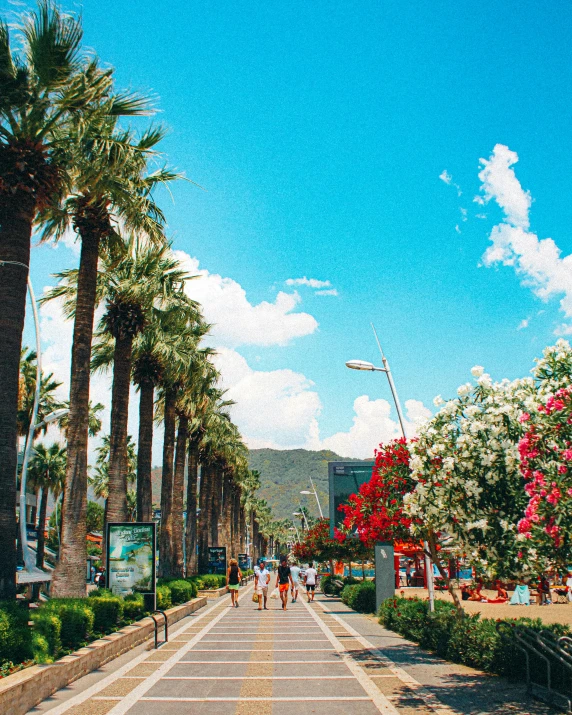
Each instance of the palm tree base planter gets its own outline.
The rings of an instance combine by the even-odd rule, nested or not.
[[[228,588],[229,587],[225,586],[217,589],[203,589],[197,591],[197,597],[204,597],[208,599],[216,599],[221,597],[228,593]]]
[[[154,636],[154,623],[148,616],[138,621],[98,640],[62,658],[51,664],[35,665],[12,674],[0,680],[0,712],[12,715],[22,715],[53,693],[96,669]],[[171,626],[207,604],[206,597],[198,597],[186,603],[167,610],[168,625]]]

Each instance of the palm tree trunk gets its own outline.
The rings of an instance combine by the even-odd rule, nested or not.
[[[185,540],[186,540],[186,576],[188,577],[196,573],[198,565],[197,556],[197,520],[196,516],[197,506],[197,488],[198,466],[198,447],[192,438],[189,443],[188,462],[187,497],[187,516]]]
[[[184,487],[188,432],[188,418],[184,415],[180,415],[179,420],[174,471],[173,488],[172,521],[172,560],[171,577],[184,578],[183,528],[184,524],[183,519]]]
[[[36,566],[42,570],[44,566],[45,544],[45,535],[44,537],[49,490],[47,487],[43,487],[40,503],[37,546],[36,561]]]
[[[150,381],[143,381],[140,385],[139,422],[139,429],[137,459],[137,520],[149,523],[152,519],[152,450],[154,407],[154,384]]]
[[[246,517],[244,507],[240,503],[239,510],[239,551],[243,553],[245,552],[246,534]],[[240,498],[240,492],[239,494],[239,500]]]
[[[231,530],[232,502],[232,490],[233,482],[231,472],[225,469],[222,473],[222,494],[221,517],[221,526],[220,530],[221,538],[221,545],[226,546],[229,559],[232,553]]]
[[[201,466],[201,471],[199,501],[200,509],[198,523],[199,562],[198,567],[199,573],[206,573],[208,566],[209,526],[210,522],[212,479],[213,469],[210,464],[204,463]]]
[[[108,509],[107,518],[108,522],[123,522],[127,520],[127,431],[133,336],[122,334],[117,336],[115,342],[113,376],[110,439],[108,502]]]
[[[16,594],[16,535],[17,531],[16,512],[17,422],[20,353],[25,314],[28,270],[30,255],[30,243],[35,207],[34,196],[20,191],[16,195],[0,192],[0,332],[1,338],[0,361],[0,383],[2,391],[0,402],[0,509],[0,599],[14,599]]]
[[[173,472],[176,426],[176,391],[169,387],[165,390],[164,407],[164,430],[161,496],[161,526],[159,546],[159,576],[164,577],[170,573],[172,562],[172,552],[171,548],[173,539],[172,526]]]
[[[210,544],[213,546],[219,546],[220,522],[222,514],[222,484],[223,480],[222,475],[222,469],[218,467],[213,470],[213,485],[210,528]]]
[[[97,269],[100,240],[99,232],[81,229],[82,238],[78,278],[71,361],[70,396],[70,408],[67,433],[67,463],[63,498],[62,529],[62,540],[59,553],[59,559],[53,574],[50,592],[53,597],[78,597],[85,596],[86,533],[88,442],[91,350],[96,299]]]

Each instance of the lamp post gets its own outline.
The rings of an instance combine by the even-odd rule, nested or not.
[[[380,342],[373,324],[371,324],[381,356],[383,367],[376,367],[370,362],[359,360],[350,360],[345,363],[348,368],[361,371],[382,372],[386,374],[396,409],[400,425],[403,438],[407,439],[404,420],[400,402],[388,362],[383,352]],[[430,611],[434,611],[434,590],[432,566],[428,553],[429,548],[427,541],[424,541],[425,568],[427,577],[427,584],[429,595]]]
[[[27,470],[33,446],[34,437],[37,431],[43,427],[60,419],[68,413],[70,409],[64,408],[55,411],[47,415],[41,422],[34,424],[37,415],[38,405],[35,398],[33,413],[28,434],[26,439],[20,483],[20,497],[19,501],[20,509],[20,536],[25,569],[30,572],[35,565],[28,546],[27,535],[26,502],[27,474]],[[40,369],[40,378],[36,377],[36,385],[41,384],[41,367]],[[40,364],[40,356],[38,351],[37,363]]]
[[[300,540],[299,532],[295,523],[296,522],[293,522],[293,526],[289,528],[289,531],[295,531],[296,533],[296,537],[298,541],[299,544]]]
[[[312,494],[315,496],[317,503],[319,511],[320,517],[323,518],[323,513],[318,495],[315,486],[311,477],[312,476],[309,476],[312,488],[312,490],[302,490],[300,493],[304,495],[308,495]]]

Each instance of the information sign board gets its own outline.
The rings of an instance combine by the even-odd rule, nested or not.
[[[227,566],[226,547],[208,547],[208,574],[226,574]]]
[[[239,568],[243,571],[249,568],[250,564],[250,560],[248,554],[246,553],[239,553],[237,559]]]
[[[152,522],[123,522],[119,523],[107,523],[107,587],[115,594],[123,596],[136,592],[145,594],[156,593],[156,570],[155,566],[156,538],[156,524]]]
[[[374,461],[354,461],[342,462],[328,462],[329,490],[329,502],[330,536],[334,538],[334,528],[340,526],[344,516],[339,510],[340,505],[347,503],[350,495],[358,492],[361,485],[371,479]]]

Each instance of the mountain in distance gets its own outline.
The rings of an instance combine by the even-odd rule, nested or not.
[[[311,515],[319,517],[319,510],[314,495],[300,495],[301,490],[311,490],[310,476],[314,482],[325,518],[329,515],[328,484],[328,461],[356,461],[350,458],[341,457],[330,450],[313,451],[302,449],[281,450],[265,448],[249,450],[249,469],[260,471],[261,487],[258,493],[259,497],[265,499],[271,508],[276,519],[293,519],[292,513],[299,509],[300,504],[306,507]]]
[[[319,517],[319,512],[314,494],[306,495],[299,494],[303,490],[311,490],[310,475],[316,488],[325,518],[329,515],[328,480],[328,461],[358,461],[351,458],[342,457],[329,450],[313,451],[302,449],[281,450],[264,448],[249,450],[249,468],[260,472],[262,486],[258,492],[259,497],[265,499],[271,508],[276,519],[293,519],[292,513],[298,510],[301,505],[306,507],[312,516]],[[160,503],[161,477],[161,467],[154,466],[152,472],[153,503],[158,507]]]

